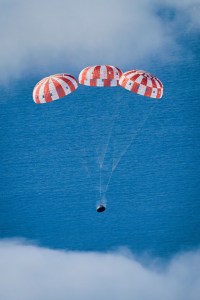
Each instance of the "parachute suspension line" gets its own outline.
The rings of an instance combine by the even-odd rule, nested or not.
[[[100,157],[99,157],[97,149],[96,148],[96,153],[99,167],[99,169],[101,165],[100,161]]]
[[[99,196],[101,200],[102,190],[102,167],[100,162],[100,158],[98,154],[98,152],[96,149],[97,160],[98,159],[99,174]]]
[[[98,157],[100,172],[100,198],[105,198],[105,195],[111,179],[113,171],[111,170],[106,187],[102,191],[102,170],[104,163],[105,158],[107,153],[108,147],[109,146],[112,135],[113,130],[114,126],[119,114],[119,110],[120,104],[122,97],[123,96],[120,96],[118,102],[118,103],[115,109],[114,115],[112,119],[112,122],[111,127],[109,132],[107,141],[104,149],[103,154],[101,161],[100,161],[99,157]]]
[[[100,198],[101,200],[102,190],[102,169],[100,166]]]
[[[107,191],[112,177],[114,170],[112,169],[109,176],[107,184],[104,191],[103,192],[103,196],[104,198]]]
[[[147,115],[141,123],[141,125],[140,125],[138,130],[132,134],[132,135],[131,139],[129,143],[124,150],[120,155],[120,156],[114,164],[113,162],[112,171],[114,171],[116,169],[121,160],[127,152],[130,147],[135,140],[138,136],[143,128],[146,122],[150,116],[153,110],[154,106],[152,106]]]
[[[103,193],[104,198],[109,187],[109,185],[113,175],[113,172],[116,170],[112,168],[114,167],[112,167],[108,180],[106,186]],[[123,97],[120,97],[120,101],[121,99]],[[119,110],[118,113],[119,115]]]
[[[152,107],[147,115],[141,124],[141,125],[137,131],[138,132],[134,133],[129,144],[128,145],[122,153],[117,161],[113,166],[109,177],[108,180],[107,184],[103,193],[103,195],[104,197],[109,187],[110,182],[113,174],[118,165],[122,158],[126,153],[133,142],[139,134],[141,131],[147,120],[150,116],[153,110],[154,106],[152,106]]]
[[[118,117],[119,113],[120,102],[122,98],[122,96],[120,96],[118,102],[118,103],[115,109],[114,115],[112,119],[112,122],[108,136],[106,144],[103,152],[102,155],[101,159],[99,160],[100,164],[101,169],[102,168],[104,163],[105,158],[107,153],[108,147],[109,146],[112,135],[113,129],[116,121]]]
[[[86,157],[86,148],[85,147],[81,150],[83,151],[83,155],[82,159],[85,171],[86,171],[87,177],[89,177],[91,180],[91,176],[88,164]]]

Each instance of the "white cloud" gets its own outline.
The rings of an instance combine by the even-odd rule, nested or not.
[[[0,299],[7,300],[67,300],[80,300],[84,299],[91,300],[109,299],[122,300],[120,299],[129,300],[137,299],[144,300],[167,300],[171,299],[178,300],[198,300],[200,295],[200,251],[189,252],[175,256],[172,260],[163,264],[153,259],[148,261],[148,265],[141,264],[131,255],[124,254],[123,252],[113,253],[76,252],[52,250],[21,242],[22,241],[2,240],[0,243]]]
[[[176,10],[177,18],[171,23],[165,23],[157,14],[160,5],[158,0],[114,0],[106,1],[78,0],[74,1],[64,0],[51,1],[43,0],[9,0],[0,0],[0,38],[1,42],[0,53],[0,80],[19,75],[26,71],[31,72],[38,70],[44,70],[60,72],[65,71],[73,67],[81,69],[90,64],[113,64],[122,67],[126,65],[131,65],[147,60],[156,55],[158,59],[165,56],[169,58],[169,53],[177,47],[175,39],[180,28],[176,29],[181,17],[187,18],[188,22],[184,22],[186,27],[200,29],[198,10],[200,0],[186,0],[180,1],[164,0],[161,7],[165,9],[169,7]],[[187,28],[181,28],[182,32]]]

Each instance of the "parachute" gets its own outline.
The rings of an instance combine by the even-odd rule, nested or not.
[[[122,72],[119,68],[113,66],[107,65],[96,65],[94,66],[89,66],[85,68],[80,72],[79,77],[79,83],[85,85],[90,86],[105,87],[112,87],[117,86],[119,82],[119,81],[120,76],[121,78]]]
[[[50,102],[57,100],[73,92],[78,87],[78,83],[76,79],[71,75],[67,74],[56,74],[44,78],[36,84],[36,85],[33,90],[33,98],[34,102],[38,104]]]
[[[87,85],[85,86],[100,87],[115,87],[119,85],[119,80],[122,74],[122,71],[118,68],[114,66],[108,65],[96,65],[94,66],[89,66],[85,68],[80,72],[78,80],[80,84]],[[100,202],[97,207],[96,210],[98,212],[102,212],[106,210],[105,201],[103,201],[104,195],[104,191],[103,193],[102,188],[101,179],[104,157],[101,163],[99,160],[100,178]],[[102,204],[102,200],[103,202],[105,204]],[[106,148],[105,153],[107,150]]]
[[[141,70],[132,70],[130,71],[124,72],[119,81],[119,85],[128,90],[137,94],[153,98],[161,98],[163,95],[163,85],[161,81],[153,75],[145,71]]]
[[[163,95],[164,88],[162,82],[155,76],[143,70],[131,70],[124,73],[117,67],[109,65],[96,65],[84,68],[79,74],[78,81],[71,74],[57,74],[44,78],[35,85],[33,92],[33,99],[36,104],[51,102],[59,99],[75,91],[78,86],[78,82],[84,86],[99,87],[117,87],[126,89],[136,94],[152,98],[160,99]],[[108,130],[106,128],[105,137],[105,143],[102,143],[102,151],[96,151],[98,160],[96,160],[99,165],[97,171],[99,170],[99,200],[101,202],[97,204],[96,209],[97,212],[102,212],[106,210],[106,195],[113,173],[124,155],[125,155],[150,115],[153,107],[149,110],[147,114],[139,114],[139,125],[137,129],[129,134],[129,139],[127,143],[122,143],[122,150],[119,146],[116,152],[115,149],[115,142],[112,136],[113,131],[116,121],[119,129],[119,114],[122,110],[119,109],[120,100],[113,102],[115,106],[115,112],[113,115],[109,109],[108,114],[110,122]],[[135,127],[136,119],[135,117],[134,122],[131,122]],[[151,104],[151,101],[148,101],[148,108]],[[103,121],[100,129],[106,123]],[[111,158],[109,155],[109,149],[111,149]],[[125,136],[124,132],[118,136]],[[106,92],[110,92],[109,98],[113,91],[108,91]],[[124,107],[125,101],[123,101],[123,109]],[[105,178],[101,178],[103,174]]]
[[[134,70],[128,71],[124,73],[118,68],[113,66],[107,65],[98,65],[96,66],[89,66],[83,69],[80,73],[78,79],[79,83],[87,86],[98,87],[114,87],[119,86],[130,91],[143,96],[160,99],[163,95],[163,85],[161,81],[153,75],[145,71],[141,70]],[[126,154],[129,148],[132,144],[143,127],[145,123],[150,115],[152,111],[153,107],[151,109],[144,113],[141,118],[137,129],[130,133],[128,143],[124,143],[124,148],[114,156],[114,152],[115,144],[111,145],[112,152],[112,164],[111,169],[108,174],[110,175],[108,176],[106,174],[109,165],[105,166],[105,160],[106,154],[109,148],[109,144],[113,144],[112,133],[113,129],[119,113],[115,113],[113,117],[111,112],[111,127],[108,131],[108,137],[102,152],[102,155],[95,151],[98,155],[99,169],[99,177],[100,175],[99,185],[100,195],[99,193],[100,204],[99,202],[96,208],[97,212],[102,212],[106,210],[106,193],[108,189],[113,173],[124,155]],[[103,173],[108,178],[104,181],[105,185],[102,184],[102,179]],[[116,105],[116,111],[119,110],[119,102],[117,107]],[[104,173],[104,165],[106,172]],[[150,102],[148,106],[151,106]]]

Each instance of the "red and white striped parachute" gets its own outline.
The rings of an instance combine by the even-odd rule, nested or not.
[[[51,102],[52,101],[57,100],[73,92],[78,87],[78,83],[76,79],[71,75],[67,74],[56,74],[45,78],[38,82],[34,88],[33,93],[33,98],[34,102],[38,104],[43,103]]]
[[[163,85],[161,81],[157,78],[151,74],[145,71],[139,70],[132,70],[124,73],[122,75],[119,81],[119,85],[128,90],[141,95],[153,98],[161,98],[163,95]]]
[[[119,79],[122,74],[122,71],[118,68],[113,66],[107,65],[97,65],[95,66],[89,66],[85,68],[80,72],[79,77],[79,83],[84,85],[91,86],[103,87],[106,86],[110,87],[117,86],[119,83]]]

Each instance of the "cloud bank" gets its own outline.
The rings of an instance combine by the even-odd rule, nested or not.
[[[129,300],[137,299],[144,300],[167,300],[171,299],[178,300],[198,300],[200,295],[200,251],[196,251],[178,255],[168,262],[163,265],[152,259],[146,266],[137,261],[133,256],[118,252],[114,253],[76,252],[52,250],[25,243],[19,241],[3,240],[0,243],[0,299],[7,300],[56,300],[80,300],[84,299],[91,300],[109,299],[122,300],[120,299]]]
[[[0,38],[1,42],[0,53],[0,80],[7,79],[11,77],[38,71],[60,72],[75,68],[81,69],[87,65],[98,64],[112,64],[121,67],[138,63],[156,56],[160,59],[166,56],[169,60],[170,53],[175,52],[178,45],[176,41],[177,35],[188,30],[200,30],[200,18],[199,14],[200,0],[166,0],[162,1],[154,0],[114,0],[106,1],[78,0],[74,1],[64,0],[51,1],[43,0],[32,1],[28,0],[0,0]]]

